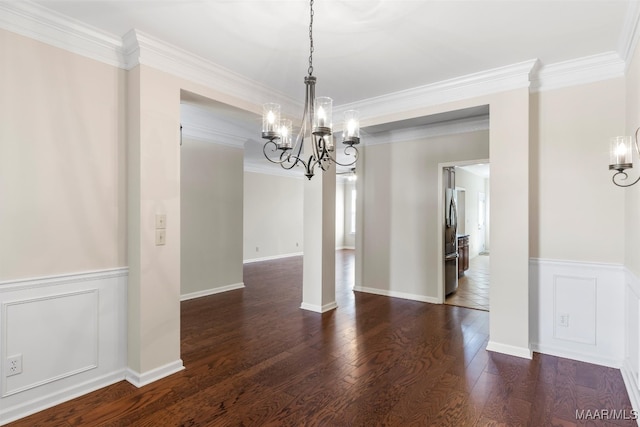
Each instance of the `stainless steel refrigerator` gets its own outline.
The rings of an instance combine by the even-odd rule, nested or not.
[[[458,218],[457,211],[457,196],[455,188],[455,167],[446,167],[444,171],[443,183],[445,196],[444,215],[444,234],[445,296],[457,290],[458,284],[458,258],[457,235],[457,222]]]

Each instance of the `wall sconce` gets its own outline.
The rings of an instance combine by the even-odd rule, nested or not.
[[[619,181],[625,181],[628,177],[627,173],[624,171],[633,167],[633,149],[632,145],[635,145],[635,149],[640,157],[640,151],[638,147],[638,135],[640,128],[638,128],[635,133],[635,137],[627,136],[618,136],[610,139],[610,162],[609,169],[618,171],[611,177],[614,184],[621,187],[628,187],[640,182],[640,177],[633,182],[628,184]],[[620,178],[616,181],[616,177]]]

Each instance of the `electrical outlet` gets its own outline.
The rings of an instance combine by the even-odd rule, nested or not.
[[[16,375],[22,373],[22,355],[18,354],[7,358],[6,365],[6,377]]]
[[[565,313],[562,313],[558,315],[558,326],[563,327],[568,327],[569,325],[569,314]]]

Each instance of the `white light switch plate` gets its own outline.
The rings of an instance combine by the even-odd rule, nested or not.
[[[166,230],[160,229],[158,230],[156,230],[156,244],[157,246],[166,244]]]
[[[166,214],[156,214],[155,223],[155,228],[158,229],[165,229],[166,227]]]

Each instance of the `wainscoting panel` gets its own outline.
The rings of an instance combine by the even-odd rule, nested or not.
[[[625,316],[626,320],[625,329],[625,355],[624,364],[621,371],[632,405],[635,410],[640,410],[640,279],[627,269],[625,272],[625,295],[626,305]]]
[[[564,340],[593,345],[596,345],[596,307],[597,277],[586,277],[554,275],[554,334],[554,338]]]
[[[621,367],[623,362],[625,338],[624,329],[625,296],[624,285],[624,269],[621,265],[533,259],[530,262],[530,338],[532,350],[539,352],[612,367]]]
[[[38,298],[2,303],[3,333],[3,361],[14,355],[19,355],[23,369],[21,374],[10,376],[5,362],[3,372],[2,397],[16,393],[81,372],[96,368],[98,364],[98,290],[93,290],[61,294]],[[74,353],[69,353],[68,348],[74,348]],[[27,329],[20,325],[29,325]],[[61,335],[60,331],[69,331]]]
[[[126,370],[126,349],[127,337],[126,322],[127,268],[6,282],[0,282],[0,383],[0,425],[124,379]],[[16,356],[20,358],[22,373],[7,376],[11,368],[8,361]]]

